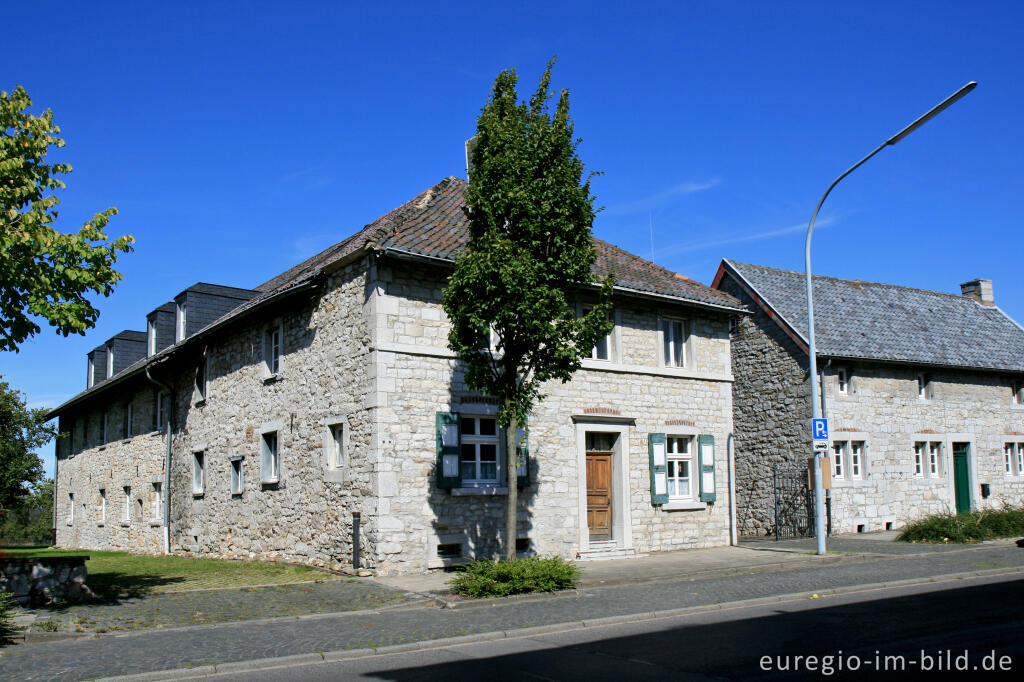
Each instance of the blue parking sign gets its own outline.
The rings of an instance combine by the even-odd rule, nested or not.
[[[812,418],[812,438],[815,440],[827,440],[829,437],[828,422],[827,418]]]

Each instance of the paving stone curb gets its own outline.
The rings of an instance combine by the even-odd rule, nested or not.
[[[812,593],[824,597],[919,585],[946,583],[965,579],[1024,574],[1024,567],[1012,567],[980,570],[840,587],[732,601],[666,610],[629,614],[508,630],[502,630],[443,638],[438,638],[377,648],[352,649],[239,661],[209,666],[156,671],[134,675],[101,678],[98,682],[149,682],[196,679],[230,673],[270,670],[295,665],[345,661],[370,656],[443,648],[478,642],[528,637],[537,635],[660,619],[809,599]]]

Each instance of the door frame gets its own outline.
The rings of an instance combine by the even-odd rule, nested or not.
[[[977,476],[976,465],[976,439],[973,434],[965,433],[947,433],[944,438],[944,445],[947,455],[943,458],[946,465],[946,478],[949,488],[948,504],[951,514],[957,514],[956,496],[955,468],[953,450],[953,443],[964,443],[968,444],[967,455],[968,489],[971,511],[978,509],[977,501],[979,496],[975,494]]]
[[[632,549],[631,517],[629,487],[629,444],[630,424],[595,421],[577,421],[575,425],[578,473],[578,531],[579,551],[590,550],[589,530],[587,523],[586,445],[585,432],[597,432],[614,433],[618,435],[612,453],[612,541],[617,548]]]

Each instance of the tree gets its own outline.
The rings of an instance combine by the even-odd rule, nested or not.
[[[562,90],[552,116],[549,106],[552,58],[528,104],[518,102],[515,70],[500,73],[478,120],[466,201],[470,235],[467,250],[456,259],[456,268],[444,291],[443,306],[451,321],[448,346],[466,363],[465,379],[468,387],[499,399],[498,424],[505,429],[508,485],[505,558],[514,559],[518,497],[515,483],[517,468],[517,429],[525,425],[535,403],[543,399],[541,384],[553,380],[568,381],[597,342],[610,332],[612,278],[605,279],[589,313],[577,317],[575,308],[580,294],[598,282],[590,272],[597,256],[590,232],[595,213],[590,188],[591,173],[585,180],[569,113],[569,92]],[[481,341],[492,329],[498,339],[493,354]]]
[[[119,252],[129,252],[134,239],[128,234],[108,243],[103,230],[117,209],[112,207],[98,213],[75,234],[60,233],[51,226],[58,216],[59,199],[50,192],[66,187],[57,176],[70,173],[73,168],[67,163],[46,164],[46,155],[51,147],[64,147],[65,141],[55,135],[61,131],[52,121],[52,112],[47,110],[38,116],[26,113],[32,102],[23,86],[16,86],[10,94],[0,90],[0,351],[18,351],[19,344],[41,330],[32,318],[44,318],[64,336],[74,333],[82,334],[94,325],[99,313],[85,297],[90,291],[108,296],[122,276],[112,268]]]
[[[49,442],[55,436],[56,426],[46,424],[46,410],[42,408],[29,409],[19,391],[11,389],[7,382],[0,381],[0,514],[16,506],[30,494],[30,488],[41,480],[43,472],[41,460],[33,451]]]

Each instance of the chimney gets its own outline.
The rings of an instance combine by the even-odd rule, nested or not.
[[[962,295],[969,297],[981,304],[987,306],[995,306],[994,300],[992,282],[990,279],[983,279],[979,278],[960,284]]]

